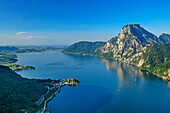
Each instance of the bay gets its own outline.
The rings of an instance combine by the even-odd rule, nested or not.
[[[20,53],[17,54],[18,58],[18,62],[15,64],[31,65],[37,68],[34,70],[26,70],[18,72],[20,74],[24,77],[29,78],[43,78],[60,79],[74,77],[80,81],[80,85],[75,87],[66,86],[62,88],[60,93],[57,94],[55,98],[50,101],[47,108],[51,110],[51,113],[114,113],[161,113],[165,113],[169,112],[170,100],[170,88],[168,87],[168,83],[151,74],[140,70],[134,66],[110,60],[89,56],[80,56],[64,54],[59,51],[46,51],[44,52]]]

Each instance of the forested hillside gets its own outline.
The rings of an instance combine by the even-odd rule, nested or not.
[[[62,51],[64,53],[79,54],[88,54],[89,55],[94,53],[94,51],[105,44],[105,42],[92,42],[82,41],[77,43],[76,43],[70,46]]]
[[[32,111],[38,107],[35,102],[41,97],[41,95],[47,92],[47,86],[46,88],[45,84],[41,83],[31,80],[24,78],[14,72],[7,67],[1,66],[0,67],[0,84],[1,82],[0,89],[0,112],[7,113],[14,113],[18,112],[23,109],[30,110]]]
[[[143,56],[144,62],[142,66],[143,69],[147,70],[152,73],[159,76],[164,76],[166,78],[170,78],[170,43],[168,44],[154,45],[149,47]]]

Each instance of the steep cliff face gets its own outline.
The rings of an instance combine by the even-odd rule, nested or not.
[[[101,51],[102,54],[105,54],[112,51],[113,59],[129,63],[136,64],[138,63],[139,66],[143,64],[141,57],[143,54],[144,51],[145,53],[146,48],[152,44],[161,44],[162,42],[158,37],[153,34],[149,32],[143,28],[138,24],[130,24],[122,27],[120,34],[116,37],[113,38],[107,42],[104,46],[100,47],[98,51]]]
[[[159,37],[160,40],[164,43],[170,43],[170,35],[165,33],[162,33]]]

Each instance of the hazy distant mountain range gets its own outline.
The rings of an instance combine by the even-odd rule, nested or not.
[[[120,61],[125,63],[129,63],[138,66],[139,68],[147,70],[152,73],[165,79],[170,79],[170,50],[170,39],[170,35],[168,34],[163,33],[158,37],[155,35],[149,32],[143,28],[138,24],[130,24],[122,27],[121,31],[117,36],[106,42],[79,42],[72,45],[62,51],[64,53],[74,54],[85,55],[89,55],[98,56],[106,58],[108,58]]]
[[[56,46],[28,46],[24,47],[20,46],[21,47],[11,46],[0,46],[0,54],[13,53],[18,53],[33,52],[41,52],[49,50],[62,50],[66,47],[63,46],[59,47],[61,46],[54,47]]]

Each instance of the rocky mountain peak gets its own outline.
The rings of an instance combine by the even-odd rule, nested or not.
[[[157,36],[149,32],[140,26],[140,24],[129,24],[122,27],[121,31],[118,36],[113,38],[110,40],[102,47],[100,49],[103,54],[106,54],[112,52],[113,54],[113,58],[116,60],[127,62],[134,62],[135,60],[137,61],[141,58],[136,56],[142,56],[143,52],[145,52],[146,48],[152,44],[161,44],[162,42]],[[137,57],[138,59],[136,59]]]
[[[157,36],[149,32],[140,26],[140,24],[129,24],[124,26],[123,26],[119,35],[120,40],[121,39],[125,38],[136,39],[136,40],[138,43],[149,44],[153,44],[153,43],[157,44],[161,44],[162,42]]]
[[[129,24],[124,26],[123,26],[121,30],[120,35],[125,34],[132,34],[132,29],[139,29],[140,27],[140,25],[138,24]],[[122,36],[121,35],[121,37],[122,37]]]
[[[140,29],[138,28],[140,28],[140,24],[128,24],[124,26],[123,26],[121,30],[121,31],[130,30],[132,28]]]

